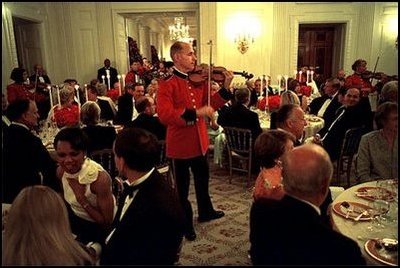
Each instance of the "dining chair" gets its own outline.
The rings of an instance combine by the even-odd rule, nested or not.
[[[361,138],[366,132],[366,127],[359,127],[357,128],[352,128],[346,131],[344,139],[342,143],[341,148],[340,154],[336,164],[336,179],[339,186],[341,177],[345,172],[347,183],[347,187],[350,187],[351,171],[352,166],[354,157],[358,150],[358,148]]]
[[[122,181],[118,176],[118,171],[115,164],[114,157],[113,149],[109,148],[105,148],[107,149],[102,149],[93,151],[89,153],[89,157],[96,162],[102,166],[109,174],[112,180],[112,191],[114,195],[117,199],[122,191]]]
[[[166,145],[165,140],[159,140],[158,143],[160,152],[158,162],[157,161],[156,167],[158,171],[171,187],[174,189],[175,187],[174,175],[173,170],[170,159],[166,156]]]
[[[229,183],[231,183],[233,170],[237,171],[246,172],[248,176],[247,181],[247,187],[249,187],[251,179],[252,159],[253,145],[253,139],[251,130],[233,127],[224,126],[223,130],[225,134],[227,143],[230,176],[229,179]],[[238,159],[238,164],[234,166],[233,160]]]

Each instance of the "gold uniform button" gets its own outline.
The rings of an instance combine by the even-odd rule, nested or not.
[[[196,105],[193,105],[193,108],[196,109]]]
[[[192,96],[194,96],[194,94],[192,93],[189,94]]]

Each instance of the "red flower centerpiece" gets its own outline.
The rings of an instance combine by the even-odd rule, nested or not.
[[[278,95],[271,95],[273,96],[268,96],[268,107],[270,111],[273,111],[278,109],[280,105],[280,96]],[[259,101],[257,106],[258,108],[259,109],[263,111],[266,109],[266,97],[265,97],[260,100]]]

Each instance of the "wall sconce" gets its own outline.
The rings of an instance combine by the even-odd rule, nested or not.
[[[239,34],[235,37],[234,42],[235,42],[240,53],[244,54],[245,53],[248,51],[250,44],[254,43],[254,38],[251,34],[247,33],[248,34]]]

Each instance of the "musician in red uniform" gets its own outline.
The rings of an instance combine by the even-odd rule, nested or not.
[[[194,69],[197,59],[191,44],[178,41],[171,46],[170,54],[174,64],[174,70],[172,75],[159,82],[157,106],[158,115],[162,123],[167,126],[166,147],[167,157],[172,158],[177,188],[187,221],[185,232],[185,237],[189,240],[193,241],[196,237],[193,225],[193,212],[188,197],[190,181],[190,168],[193,174],[198,208],[198,222],[204,222],[224,217],[223,211],[214,210],[209,194],[209,168],[206,155],[209,142],[205,117],[212,118],[215,110],[222,106],[234,96],[229,89],[234,73],[230,71],[224,71],[225,80],[222,88],[210,98],[210,105],[208,105],[208,87],[207,80],[195,84],[189,80],[188,73]]]
[[[368,94],[375,91],[375,90],[370,81],[369,80],[368,76],[365,75],[367,71],[367,63],[364,59],[359,59],[354,62],[352,66],[352,70],[355,72],[351,75],[346,77],[345,82],[345,87],[348,88],[357,88],[361,91],[363,97],[368,96]]]
[[[9,104],[10,104],[18,100],[26,99],[35,100],[35,94],[32,86],[24,83],[27,81],[28,76],[26,70],[22,68],[17,67],[12,70],[10,77],[10,78],[15,82],[7,86],[7,99]]]

